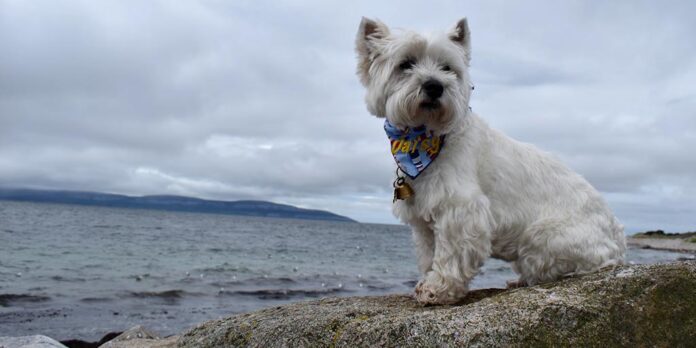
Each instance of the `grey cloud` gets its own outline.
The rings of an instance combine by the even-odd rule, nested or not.
[[[517,3],[494,1],[478,3],[409,1],[388,3],[356,2],[343,6],[322,2],[176,2],[104,1],[26,2],[0,1],[0,146],[0,185],[99,190],[131,194],[174,193],[221,199],[262,198],[314,208],[328,208],[364,221],[394,222],[389,210],[392,163],[380,121],[367,114],[362,101],[363,91],[355,75],[354,35],[361,15],[380,18],[391,26],[421,30],[446,29],[461,17],[468,15],[473,37],[472,77],[476,86],[472,106],[487,122],[516,138],[534,144],[558,156],[603,191],[623,222],[632,230],[644,228],[687,229],[693,218],[696,163],[690,149],[696,148],[696,99],[692,91],[696,79],[695,46],[689,44],[696,27],[691,17],[696,8],[691,2],[567,3],[540,1]]]

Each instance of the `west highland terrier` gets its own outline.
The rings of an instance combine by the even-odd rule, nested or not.
[[[554,158],[531,145],[516,141],[491,128],[469,108],[469,101],[473,89],[468,72],[471,57],[470,34],[466,19],[462,19],[447,33],[425,36],[409,31],[393,33],[381,22],[363,18],[357,36],[358,74],[367,91],[366,102],[369,113],[385,119],[385,127],[397,165],[393,211],[398,218],[412,227],[420,271],[424,275],[415,288],[415,298],[422,304],[450,304],[461,300],[468,293],[468,284],[489,256],[510,262],[520,278],[509,285],[532,285],[555,280],[564,276],[595,271],[602,267],[623,263],[625,248],[623,228],[598,192],[583,178]]]

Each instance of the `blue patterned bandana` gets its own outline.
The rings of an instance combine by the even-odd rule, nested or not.
[[[392,154],[398,166],[405,174],[414,179],[430,165],[438,155],[444,145],[445,135],[437,136],[427,132],[425,126],[421,126],[413,128],[407,128],[403,131],[397,128],[385,120],[384,129],[390,141]]]

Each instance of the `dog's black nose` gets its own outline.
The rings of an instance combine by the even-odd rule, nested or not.
[[[436,99],[442,96],[444,88],[440,82],[434,79],[430,79],[423,83],[422,88],[425,91],[426,95],[432,99]]]

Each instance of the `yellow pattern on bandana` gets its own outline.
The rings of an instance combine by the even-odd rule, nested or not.
[[[408,128],[403,131],[397,128],[387,121],[385,121],[384,129],[391,143],[391,152],[397,164],[401,170],[411,178],[415,178],[430,165],[440,152],[445,140],[445,135],[438,136],[434,136],[432,132],[428,133],[424,126],[412,128]]]

